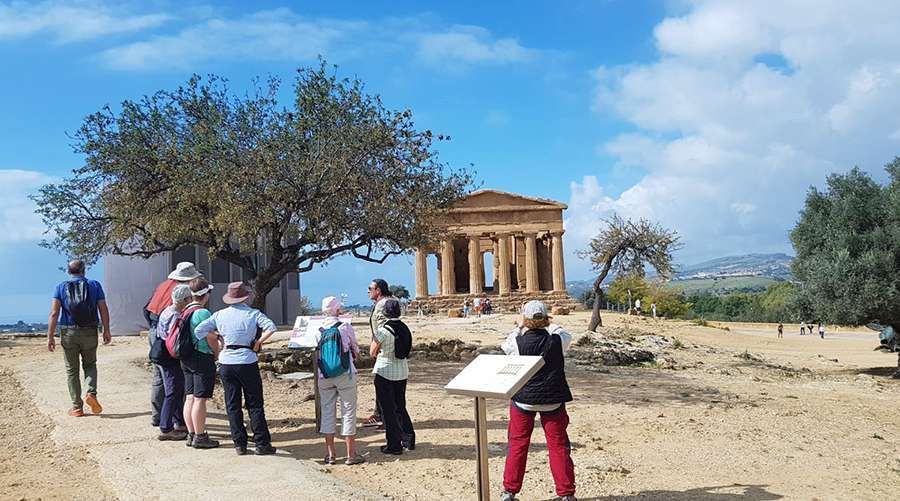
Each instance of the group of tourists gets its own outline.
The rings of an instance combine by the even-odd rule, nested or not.
[[[211,449],[221,445],[206,432],[207,401],[214,394],[217,362],[235,453],[247,455],[249,441],[242,408],[247,407],[256,455],[275,454],[265,416],[263,393],[257,354],[276,329],[275,323],[262,312],[248,305],[252,295],[248,286],[240,281],[229,284],[222,298],[226,307],[212,314],[207,307],[213,287],[191,263],[183,262],[156,289],[143,310],[149,325],[150,357],[154,367],[151,388],[152,425],[159,427],[159,441],[181,441],[195,449]],[[543,356],[545,364],[512,398],[509,408],[509,450],[504,471],[502,500],[515,500],[522,487],[534,421],[539,413],[550,456],[550,467],[559,498],[568,501],[575,500],[574,466],[567,431],[569,420],[565,404],[573,399],[564,372],[564,355],[571,342],[571,335],[550,321],[546,305],[532,300],[522,307],[522,318],[501,347],[509,355]],[[368,285],[368,297],[374,302],[369,321],[372,337],[368,352],[374,359],[375,411],[362,425],[384,428],[386,444],[380,447],[382,453],[396,456],[415,449],[416,435],[406,400],[412,334],[401,318],[401,303],[390,295],[387,282],[377,278]],[[85,277],[85,263],[76,259],[68,264],[71,278],[58,286],[52,301],[47,341],[50,352],[55,349],[55,331],[59,327],[72,406],[68,414],[75,417],[83,416],[86,403],[96,415],[103,411],[97,397],[96,352],[100,325],[104,344],[110,343],[109,314],[101,284]],[[347,466],[363,463],[366,459],[357,452],[354,439],[357,430],[359,341],[351,325],[341,321],[342,304],[335,296],[323,298],[321,309],[325,319],[317,335],[318,386],[321,414],[320,433],[325,437],[325,464],[336,464],[335,437],[339,412]],[[82,399],[79,363],[85,372],[86,393]]]
[[[810,335],[815,335],[813,324],[811,321],[808,325],[804,320],[800,324],[800,336],[806,335],[808,330]],[[818,325],[817,331],[821,339],[824,339],[826,330],[824,324],[820,322]],[[777,338],[783,338],[784,330],[783,324],[779,322],[777,329]]]

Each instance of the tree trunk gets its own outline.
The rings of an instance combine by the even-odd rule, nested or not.
[[[259,271],[253,285],[253,298],[250,306],[265,313],[266,309],[266,300],[267,296],[278,284],[281,277],[276,278],[277,273],[269,269]]]
[[[603,282],[606,278],[612,266],[612,259],[609,259],[604,265],[599,276],[595,281],[593,286],[594,296],[594,301],[592,309],[592,314],[588,329],[591,332],[596,332],[596,328],[602,325],[602,319],[600,313],[600,308],[603,298],[603,292],[601,287]]]

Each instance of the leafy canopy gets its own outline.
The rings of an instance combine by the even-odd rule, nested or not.
[[[792,265],[793,274],[802,284],[798,299],[815,321],[845,324],[862,324],[873,321],[900,326],[900,218],[900,156],[886,166],[890,181],[885,186],[875,182],[870,176],[856,168],[845,174],[833,174],[828,177],[826,190],[810,188],[799,220],[791,233],[791,239],[797,256]]]
[[[34,198],[51,236],[43,245],[92,261],[105,254],[147,257],[186,245],[204,246],[210,254],[242,267],[263,297],[288,272],[303,272],[342,253],[377,262],[433,239],[436,230],[431,223],[472,187],[470,172],[452,169],[438,161],[432,142],[445,138],[415,128],[410,111],[388,111],[377,95],[367,94],[360,80],[341,79],[321,61],[317,67],[299,69],[293,87],[293,102],[286,108],[277,103],[280,82],[274,78],[241,96],[232,95],[224,78],[195,76],[174,91],[161,91],[136,101],[126,100],[116,112],[108,106],[86,118],[74,137],[74,149],[85,156],[85,164],[63,183],[44,186]]]

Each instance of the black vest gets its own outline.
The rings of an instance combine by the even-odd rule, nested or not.
[[[526,332],[522,335],[516,337],[519,355],[526,356],[539,356],[544,353],[544,366],[511,398],[517,402],[534,405],[559,403],[568,402],[573,400],[564,372],[564,359],[561,341],[559,336],[551,335],[544,329],[533,329]]]

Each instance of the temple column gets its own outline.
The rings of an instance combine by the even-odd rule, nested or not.
[[[566,292],[562,236],[562,232],[551,233],[552,241],[551,245],[552,263],[553,291]]]
[[[444,240],[441,242],[442,252],[442,295],[448,295],[455,294],[456,290],[455,278],[454,249],[452,240]]]
[[[480,236],[468,236],[468,243],[469,279],[469,294],[481,294],[483,291],[483,261],[481,257],[479,245]]]
[[[424,298],[428,297],[428,287],[427,264],[427,252],[420,248],[417,248],[415,252],[416,293],[416,298]]]
[[[442,261],[442,253],[436,254],[437,260],[437,272],[436,276],[437,280],[437,286],[436,290],[438,296],[443,295],[444,291],[443,286]]]
[[[500,264],[499,269],[499,281],[498,285],[499,289],[499,294],[504,295],[509,295],[511,286],[510,267],[510,250],[509,235],[498,235],[497,239],[498,243],[498,255]]]
[[[492,267],[493,271],[492,276],[493,277],[492,286],[493,293],[498,293],[499,289],[499,271],[500,267],[499,248],[498,240],[495,236],[492,240],[493,243],[492,248]]]
[[[533,234],[529,234],[524,237],[525,243],[525,258],[526,286],[526,291],[530,293],[539,292],[540,288],[538,276],[537,250],[536,247],[536,236]]]

